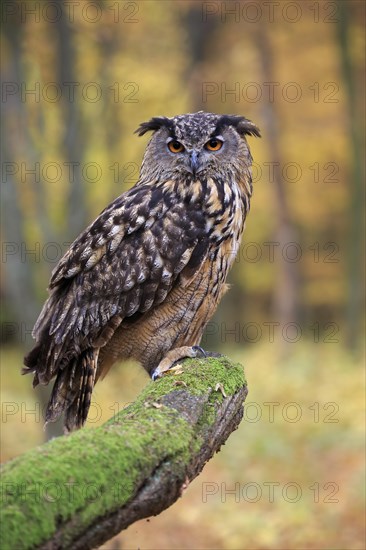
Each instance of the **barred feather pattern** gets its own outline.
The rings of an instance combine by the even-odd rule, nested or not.
[[[244,134],[260,135],[255,126],[244,118],[200,112],[168,119],[161,117],[141,125],[138,131],[141,136],[150,129],[154,133],[145,154],[138,183],[112,202],[86,230],[76,239],[52,273],[49,288],[50,294],[32,331],[37,344],[25,359],[24,373],[34,372],[34,385],[45,384],[56,378],[46,415],[46,421],[53,421],[65,412],[65,430],[70,431],[83,425],[87,417],[94,385],[116,361],[132,357],[140,362],[150,375],[168,352],[179,347],[197,345],[226,288],[226,277],[238,249],[252,193],[251,172],[251,156]],[[195,173],[191,158],[177,157],[166,152],[170,139],[180,140],[188,154],[192,149],[202,151],[201,170]],[[225,157],[211,154],[205,149],[207,140],[219,134],[227,150]]]

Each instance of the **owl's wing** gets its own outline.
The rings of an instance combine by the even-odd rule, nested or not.
[[[53,272],[50,284],[50,295],[34,328],[34,336],[39,343],[47,342],[47,358],[39,372],[42,378],[47,379],[67,360],[89,346],[96,346],[96,340],[102,336],[109,338],[122,319],[138,313],[143,314],[163,301],[171,289],[176,279],[185,267],[194,272],[207,252],[208,244],[205,221],[202,209],[193,203],[183,203],[175,196],[157,187],[136,186],[113,202],[75,241]]]

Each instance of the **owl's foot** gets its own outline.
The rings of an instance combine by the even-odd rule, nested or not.
[[[164,358],[159,364],[157,368],[153,371],[152,376],[152,380],[162,377],[163,374],[174,366],[175,363],[184,358],[202,358],[207,356],[206,352],[199,346],[182,346],[182,347],[174,349],[168,352]]]

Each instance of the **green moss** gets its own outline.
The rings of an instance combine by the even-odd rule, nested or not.
[[[78,523],[83,523],[92,517],[96,518],[104,513],[106,509],[112,511],[127,502],[133,495],[137,481],[150,476],[152,465],[156,464],[154,457],[161,456],[161,442],[167,443],[164,449],[165,457],[174,459],[175,454],[188,461],[190,434],[186,423],[174,411],[164,412],[154,408],[149,409],[137,403],[133,415],[129,414],[124,422],[125,415],[121,414],[118,423],[93,430],[82,430],[71,436],[57,439],[18,458],[3,469],[3,485],[6,507],[3,525],[7,525],[2,548],[14,548],[18,544],[23,548],[42,543],[55,533],[57,521],[64,523],[80,512]],[[10,520],[18,527],[10,530]],[[37,517],[37,521],[29,520]],[[7,532],[10,538],[6,539]]]
[[[3,467],[2,482],[3,514],[2,549],[20,547],[25,549],[40,545],[52,537],[59,525],[69,522],[68,530],[63,530],[62,546],[67,546],[75,534],[104,514],[120,508],[132,498],[142,480],[150,477],[156,466],[163,461],[170,461],[173,472],[181,473],[183,465],[188,464],[193,451],[198,449],[202,443],[200,431],[203,424],[212,425],[216,413],[215,404],[222,399],[222,393],[214,389],[217,383],[221,384],[226,394],[231,395],[246,383],[241,365],[232,365],[226,358],[208,358],[210,359],[184,361],[182,374],[168,375],[157,381],[149,384],[136,401],[102,426],[92,430],[84,429],[67,436],[55,439],[11,461]],[[158,406],[159,399],[177,389],[176,380],[184,382],[184,389],[195,395],[209,395],[199,425],[193,426],[181,417],[178,411],[163,405]]]
[[[204,359],[187,359],[182,362],[182,373],[176,374],[168,372],[165,376],[148,386],[141,395],[148,394],[149,398],[156,399],[166,394],[171,388],[171,378],[184,382],[189,388],[190,393],[194,395],[206,394],[209,388],[214,389],[217,383],[221,383],[225,391],[226,395],[232,395],[246,383],[243,367],[239,363],[233,364],[225,357],[214,358],[212,357]]]

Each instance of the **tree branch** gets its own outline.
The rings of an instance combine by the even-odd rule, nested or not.
[[[243,405],[247,392],[242,366],[232,363],[225,357],[185,361],[157,382],[150,383],[133,404],[124,409],[102,426],[94,429],[83,429],[66,436],[60,437],[26,453],[4,465],[2,476],[2,548],[83,549],[95,548],[139,519],[158,514],[176,501],[190,481],[198,475],[205,464],[238,426],[243,414]]]

